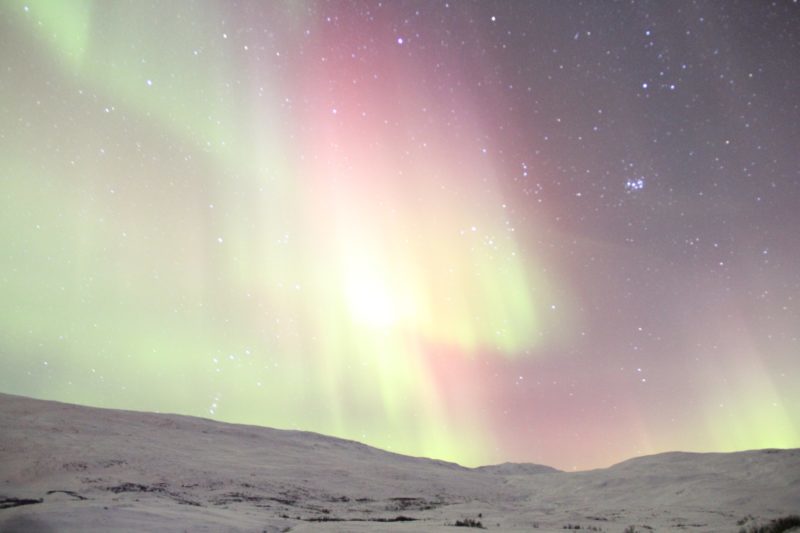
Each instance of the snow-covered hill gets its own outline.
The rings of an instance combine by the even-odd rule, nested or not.
[[[0,394],[0,531],[452,531],[455,523],[471,520],[496,531],[562,531],[567,526],[620,532],[630,525],[639,530],[731,531],[800,511],[800,450],[765,450],[724,454],[670,453],[628,460],[608,469],[566,474],[544,466],[508,464],[470,469],[450,463],[394,454],[349,441],[309,433],[229,424],[183,416],[98,409]]]

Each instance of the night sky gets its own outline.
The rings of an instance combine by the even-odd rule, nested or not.
[[[715,451],[800,446],[800,7],[796,1],[636,2],[498,1],[348,2],[3,1],[0,5],[0,391],[90,405],[189,414],[227,421],[322,432],[396,451],[471,464],[526,460],[566,469],[605,466],[635,455],[671,450]]]

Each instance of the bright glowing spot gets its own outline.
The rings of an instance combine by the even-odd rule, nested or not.
[[[365,276],[354,276],[347,281],[346,292],[347,303],[352,317],[356,323],[373,327],[386,328],[395,324],[399,317],[397,304],[387,284],[377,276],[369,275]]]

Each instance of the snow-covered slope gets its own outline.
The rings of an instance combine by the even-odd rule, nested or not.
[[[192,417],[98,409],[0,394],[0,531],[451,531],[456,521],[473,519],[489,529],[505,531],[562,530],[567,525],[621,532],[626,527],[713,531],[738,531],[737,521],[749,516],[745,525],[800,511],[800,450],[767,450],[726,454],[671,453],[629,460],[608,469],[566,474],[544,466],[510,464],[470,469],[444,462],[393,454],[353,442],[310,433],[220,423]]]

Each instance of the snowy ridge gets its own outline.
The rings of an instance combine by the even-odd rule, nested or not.
[[[184,416],[98,409],[0,394],[0,531],[451,531],[456,521],[470,519],[496,531],[562,531],[566,525],[622,532],[628,526],[661,530],[738,531],[742,524],[753,524],[800,511],[800,450],[766,450],[721,454],[669,453],[632,459],[606,469],[567,474],[542,465],[506,464],[470,469],[451,463],[394,454],[354,442],[311,433],[228,424]]]
[[[515,463],[507,462],[503,464],[482,466],[474,469],[483,473],[499,475],[532,475],[550,473],[557,473],[561,471],[552,467],[543,465],[528,463]]]

